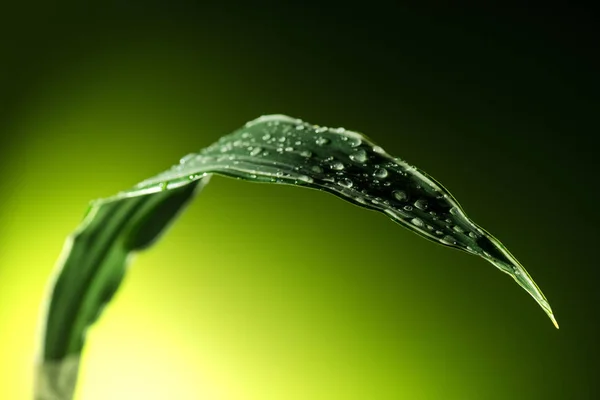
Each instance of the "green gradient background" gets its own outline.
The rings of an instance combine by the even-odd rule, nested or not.
[[[260,9],[230,5],[197,7],[189,4],[113,2],[103,6],[43,5],[4,13],[0,85],[0,399],[31,399],[37,320],[45,285],[66,236],[77,226],[90,199],[111,195],[169,167],[183,155],[206,146],[260,114],[283,113],[318,124],[340,126],[366,133],[384,148],[429,172],[453,192],[472,218],[498,237],[523,263],[547,295],[562,328],[558,332],[533,300],[515,283],[483,260],[427,242],[378,214],[355,207],[328,194],[284,186],[254,184],[216,177],[156,246],[137,256],[121,291],[88,336],[77,399],[163,399],[260,400],[331,399],[593,399],[599,396],[597,257],[599,215],[597,177],[594,65],[590,54],[589,19],[563,16],[559,19],[439,12],[347,5],[336,10],[283,6]]]

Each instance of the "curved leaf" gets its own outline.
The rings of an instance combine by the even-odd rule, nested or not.
[[[334,129],[310,124],[282,115],[271,115],[258,118],[196,154],[190,154],[181,159],[179,164],[164,172],[112,197],[94,201],[80,226],[68,240],[58,265],[58,277],[53,284],[46,320],[42,352],[42,366],[38,374],[37,399],[71,399],[77,367],[71,367],[83,348],[86,330],[98,317],[102,309],[116,291],[124,274],[128,255],[151,244],[214,173],[251,181],[301,186],[326,191],[359,206],[385,213],[394,221],[429,240],[482,257],[510,276],[534,298],[558,328],[550,306],[541,291],[524,268],[497,239],[469,219],[454,197],[436,180],[418,168],[391,156],[364,135],[341,128]]]

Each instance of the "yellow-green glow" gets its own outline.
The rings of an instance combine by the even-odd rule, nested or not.
[[[523,317],[519,308],[495,306],[493,318],[486,311],[502,296],[518,299],[513,304],[530,303],[508,280],[493,287],[502,277],[479,260],[422,240],[384,217],[315,191],[248,183],[216,177],[155,247],[136,256],[123,286],[98,323],[91,328],[83,357],[77,396],[79,400],[171,399],[250,400],[480,399],[506,384],[504,372],[519,367],[523,350],[502,334],[506,320],[536,318],[543,334],[553,334],[533,304]],[[231,119],[233,106],[226,95],[186,105],[186,78],[210,93],[246,94],[252,84],[217,75],[219,70],[202,62],[220,54],[207,54],[192,60],[165,44],[146,52],[133,45],[110,54],[101,52],[59,74],[30,99],[31,105],[19,116],[11,134],[18,138],[5,164],[11,166],[0,211],[0,282],[4,282],[0,291],[0,399],[31,399],[39,312],[48,279],[66,236],[77,226],[90,199],[108,196],[168,167],[187,152],[200,149],[257,114]],[[509,388],[527,395],[538,389],[527,376],[514,372]],[[461,280],[464,275],[480,282],[477,287]],[[293,114],[295,110],[263,110]]]

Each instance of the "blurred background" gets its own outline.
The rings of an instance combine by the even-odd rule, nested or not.
[[[425,241],[379,214],[356,207],[325,193],[290,187],[249,183],[216,177],[155,247],[138,254],[120,291],[88,336],[77,394],[78,400],[163,399],[257,400],[444,399],[600,399],[598,328],[598,184],[598,66],[594,16],[585,10],[487,11],[450,8],[424,9],[373,2],[315,7],[288,3],[263,6],[154,1],[62,2],[8,5],[0,17],[0,399],[31,399],[38,318],[48,278],[67,235],[78,225],[90,199],[109,196],[167,168],[185,154],[196,151],[262,114],[282,113],[314,123],[362,131],[388,151],[427,171],[451,190],[472,218],[500,239],[530,272],[550,301],[562,329],[556,330],[535,302],[508,277],[478,258]]]

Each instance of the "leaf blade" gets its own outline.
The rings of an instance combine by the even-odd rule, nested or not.
[[[174,167],[114,196],[93,201],[81,225],[67,241],[58,265],[56,281],[51,282],[52,291],[47,312],[41,355],[42,367],[36,376],[43,389],[36,389],[36,399],[71,399],[80,353],[85,343],[85,331],[96,319],[117,290],[123,278],[129,255],[150,246],[185,207],[195,194],[205,186],[212,173],[256,182],[295,185],[328,192],[361,207],[384,213],[395,222],[433,242],[479,256],[510,276],[533,297],[558,328],[554,315],[546,298],[522,265],[498,240],[470,219],[450,192],[428,174],[403,160],[391,156],[364,135],[341,128],[333,129],[310,124],[282,115],[272,115],[258,118],[196,154],[187,155]],[[52,385],[59,377],[62,383]]]
[[[154,185],[166,182],[180,183],[182,178],[189,179],[204,173],[213,173],[255,181],[297,185],[330,192],[359,206],[382,212],[398,223],[429,240],[479,256],[510,276],[538,303],[558,329],[558,324],[547,299],[525,269],[500,241],[471,220],[451,193],[440,183],[425,172],[401,159],[392,157],[365,135],[340,128],[334,129],[312,125],[284,115],[271,115],[258,118],[195,155],[190,154],[178,165],[162,174],[141,183],[129,193],[146,190]]]

